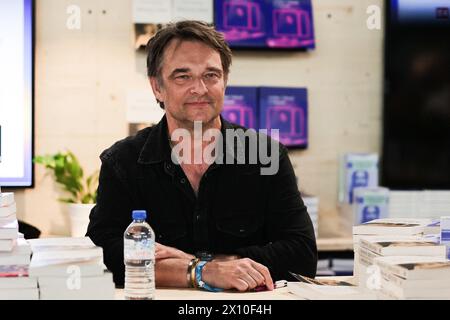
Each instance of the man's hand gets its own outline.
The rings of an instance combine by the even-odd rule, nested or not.
[[[242,292],[251,290],[259,286],[265,285],[269,290],[274,290],[274,285],[270,273],[267,267],[248,258],[241,259],[228,261],[214,260],[206,264],[203,269],[202,276],[203,281],[211,286],[226,289],[236,289]]]
[[[189,259],[193,259],[196,257],[192,255],[175,248],[156,243],[155,252],[155,257],[156,261],[163,259],[172,258]]]

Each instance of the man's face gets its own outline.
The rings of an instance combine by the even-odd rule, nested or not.
[[[159,83],[155,77],[150,79],[152,87],[156,97],[159,101],[164,102],[166,113],[168,119],[172,118],[182,123],[192,124],[195,121],[201,121],[204,123],[208,123],[217,118],[222,110],[226,81],[221,62],[220,53],[202,43],[194,41],[187,41],[173,40],[166,49],[164,55],[161,73],[162,77],[162,84]]]

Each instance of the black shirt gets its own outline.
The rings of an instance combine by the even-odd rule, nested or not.
[[[135,136],[119,141],[100,155],[102,163],[99,181],[97,203],[91,212],[87,235],[99,246],[103,247],[105,265],[113,272],[115,285],[122,285],[124,281],[123,236],[125,230],[132,220],[131,215],[132,210],[139,209],[147,210],[147,220],[155,232],[157,242],[191,253],[202,251],[218,254],[234,254],[252,259],[268,267],[274,280],[291,279],[288,270],[314,278],[316,272],[317,252],[313,226],[298,190],[294,173],[285,147],[276,143],[279,153],[279,171],[274,175],[261,175],[262,164],[212,164],[201,178],[197,197],[180,166],[172,162],[168,134],[167,121],[165,116],[158,125],[142,130]],[[222,118],[222,132],[244,128],[228,123]],[[228,145],[224,143],[224,156]]]

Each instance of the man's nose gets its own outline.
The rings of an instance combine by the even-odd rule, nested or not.
[[[194,82],[192,87],[191,89],[191,93],[194,94],[202,95],[208,92],[208,89],[205,83],[202,78],[197,78]]]

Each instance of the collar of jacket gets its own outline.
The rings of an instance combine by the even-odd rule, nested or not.
[[[148,136],[146,141],[141,149],[138,161],[139,164],[153,164],[165,161],[171,161],[171,149],[169,145],[168,127],[167,122],[166,115],[164,115],[160,122],[152,128]],[[222,135],[224,138],[224,147],[226,153],[230,153],[235,160],[237,159],[236,152],[234,152],[227,147],[225,142],[226,132],[227,129],[235,130],[237,128],[227,121],[220,115],[222,125],[221,129]],[[238,138],[236,147],[239,149],[241,142]]]

